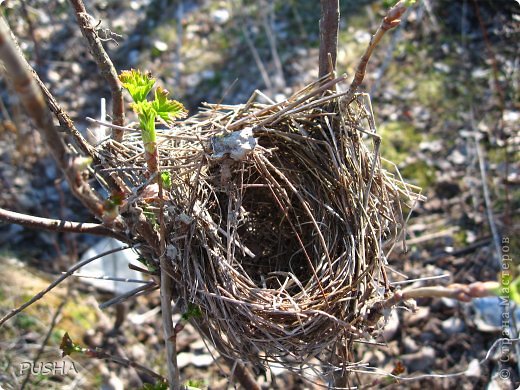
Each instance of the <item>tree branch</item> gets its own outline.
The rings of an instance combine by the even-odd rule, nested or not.
[[[60,232],[83,233],[108,237],[112,237],[124,242],[128,241],[127,237],[120,233],[116,232],[105,226],[100,224],[68,221],[55,219],[43,218],[15,212],[0,208],[0,220],[32,228]]]
[[[91,157],[95,165],[101,165],[101,160],[98,153],[96,151],[86,140],[81,133],[75,126],[68,114],[63,110],[57,101],[49,90],[39,77],[36,71],[27,63],[28,68],[31,70],[33,78],[40,87],[49,108],[58,120],[61,128],[60,130],[66,133],[72,137],[75,144],[84,155]],[[111,192],[122,191],[121,187],[111,174],[107,174],[103,172],[96,172],[105,180]],[[21,50],[13,34],[11,33],[12,40],[17,50],[21,53]]]
[[[84,179],[74,164],[74,157],[63,139],[54,126],[51,114],[46,105],[42,94],[31,73],[29,65],[14,43],[9,27],[4,18],[0,16],[0,53],[5,69],[6,76],[12,80],[14,89],[18,94],[27,114],[32,118],[45,141],[58,165],[63,172],[74,195],[97,217],[101,217],[103,212],[103,202],[99,195],[94,191]]]
[[[163,329],[165,341],[168,375],[169,388],[172,390],[180,390],[180,384],[179,373],[177,363],[176,338],[174,331],[172,316],[172,296],[173,282],[171,277],[164,268],[166,256],[161,256],[161,272],[160,277],[161,281],[160,288],[160,295]]]
[[[401,22],[400,18],[403,15],[407,8],[406,1],[401,0],[387,12],[376,32],[372,37],[368,46],[357,66],[354,78],[345,97],[342,100],[342,106],[348,105],[352,99],[352,98],[364,79],[368,62],[376,46],[377,46],[381,39],[387,31],[398,26]]]
[[[434,286],[414,288],[409,288],[402,291],[396,291],[392,296],[381,302],[378,302],[371,310],[368,317],[370,323],[375,325],[385,310],[389,309],[401,302],[413,299],[424,298],[449,298],[458,300],[462,302],[468,302],[475,298],[490,296],[496,296],[498,290],[500,286],[499,282],[493,281],[475,282],[468,285],[464,284],[453,284],[446,286]]]
[[[10,312],[0,319],[0,327],[8,320],[28,307],[40,299],[46,294],[67,278],[72,275],[75,271],[84,266],[95,260],[116,252],[124,250],[130,248],[130,246],[122,246],[122,247],[113,249],[102,253],[96,256],[81,261],[77,263],[68,269],[67,272],[62,275],[53,282],[43,290],[31,298],[31,299],[20,306],[10,311]]]
[[[319,63],[319,79],[335,71],[336,67],[339,23],[340,15],[339,4],[339,0],[320,0],[321,6],[321,16],[319,24],[320,32]]]
[[[67,133],[71,135],[80,151],[92,158],[94,165],[101,165],[102,163],[99,155],[96,151],[86,140],[81,133],[75,126],[73,122],[69,116],[61,107],[49,90],[41,80],[35,71],[33,69],[33,75],[35,80],[41,88],[49,108],[54,114],[58,120],[62,129]],[[115,176],[109,173],[96,171],[97,174],[104,179],[108,186],[110,191],[115,192],[121,191],[122,189]]]
[[[120,126],[124,126],[124,104],[122,88],[117,72],[110,58],[106,52],[98,35],[95,28],[92,24],[90,15],[86,11],[84,4],[82,0],[69,0],[74,9],[76,18],[83,35],[88,43],[89,50],[98,66],[101,73],[107,82],[111,90],[112,100],[113,124]],[[114,128],[112,131],[112,138],[120,143],[123,137],[123,132]]]

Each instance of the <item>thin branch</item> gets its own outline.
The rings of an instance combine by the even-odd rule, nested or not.
[[[150,281],[143,285],[111,299],[98,305],[99,309],[105,309],[109,307],[123,302],[131,298],[144,291],[153,290],[157,288],[155,281]]]
[[[101,73],[107,82],[111,90],[112,98],[113,124],[120,126],[124,126],[124,104],[122,88],[117,72],[110,58],[106,52],[98,35],[95,28],[92,24],[90,15],[86,11],[84,4],[82,0],[69,0],[74,9],[76,18],[83,35],[88,42],[89,50],[98,66]],[[123,133],[116,129],[112,130],[112,138],[120,143],[123,137]]]
[[[123,246],[102,253],[98,255],[81,261],[77,263],[71,267],[62,275],[53,282],[46,288],[38,293],[34,296],[28,301],[20,306],[14,309],[6,315],[0,319],[0,327],[8,320],[28,307],[40,299],[50,291],[53,289],[68,277],[72,275],[75,271],[89,263],[95,260],[103,257],[110,254],[130,248],[130,246]]]
[[[354,78],[350,86],[347,95],[342,100],[342,105],[347,106],[352,99],[352,98],[364,79],[368,62],[374,50],[384,35],[387,31],[396,27],[400,24],[402,15],[404,14],[408,7],[405,1],[401,0],[387,12],[376,32],[372,37],[368,46],[357,66]]]
[[[150,280],[133,279],[129,278],[121,278],[104,275],[99,276],[97,275],[90,275],[84,274],[76,273],[72,275],[71,276],[79,278],[90,279],[102,280],[118,282],[132,283],[141,284],[146,284],[150,283]]]
[[[97,348],[95,350],[89,349],[87,353],[87,356],[103,360],[108,360],[120,365],[124,367],[131,367],[137,370],[147,374],[152,377],[160,381],[164,381],[166,380],[163,376],[149,368],[133,360],[126,358],[110,354]]]
[[[339,4],[339,0],[321,0],[321,16],[319,24],[320,32],[319,65],[319,79],[335,71],[336,67],[339,23],[340,15]]]
[[[62,357],[68,356],[74,353],[78,353],[90,358],[109,360],[122,366],[127,367],[132,367],[149,375],[156,379],[164,382],[166,380],[163,376],[147,367],[140,364],[130,359],[108,353],[99,348],[94,349],[81,347],[72,341],[67,331],[63,336],[60,346],[62,353]]]
[[[160,257],[160,294],[163,329],[165,341],[169,388],[172,390],[176,390],[180,389],[180,379],[177,358],[177,339],[172,317],[173,315],[172,305],[173,293],[173,279],[167,271],[168,267],[168,259],[166,255],[166,233],[164,217],[164,209],[163,186],[161,176],[157,174],[157,183],[159,188],[160,208],[159,218],[160,230],[160,239],[159,243]]]
[[[44,339],[35,357],[33,358],[31,367],[34,367],[39,360],[44,351],[47,344],[57,323],[59,320],[61,313],[67,302],[67,297],[61,301],[52,318],[51,323]],[[33,370],[29,370],[22,383],[20,387],[21,390],[24,390],[30,378],[31,374]]]
[[[45,141],[58,165],[63,172],[74,195],[97,217],[101,217],[103,210],[103,202],[99,195],[91,188],[73,164],[73,155],[61,136],[54,126],[51,114],[46,105],[40,89],[34,79],[27,62],[13,40],[9,27],[4,18],[0,16],[0,53],[5,69],[5,74],[12,80],[13,86],[27,112],[32,118]]]
[[[263,81],[268,91],[267,94],[273,93],[273,86],[270,78],[266,68],[257,49],[250,36],[245,23],[242,26],[242,33],[247,45],[250,50],[254,60],[257,66]]]
[[[71,135],[79,148],[85,155],[92,157],[95,162],[98,158],[94,148],[90,145],[80,132],[75,126],[68,114],[64,111],[46,86],[39,77],[37,73],[33,69],[33,77],[40,87],[46,100],[47,105],[57,118],[60,125],[61,130]]]
[[[498,269],[502,269],[501,257],[502,259],[502,249],[500,233],[498,231],[493,213],[493,207],[489,189],[487,183],[487,176],[485,162],[483,154],[478,137],[478,131],[475,122],[473,105],[470,108],[470,121],[473,131],[475,145],[475,149],[479,164],[480,175],[481,175],[482,188],[488,221],[492,237],[492,239],[495,249],[495,254],[494,258]]]
[[[279,89],[280,88],[286,88],[286,81],[284,75],[283,69],[282,62],[279,56],[277,46],[276,35],[274,31],[274,21],[275,17],[274,6],[273,2],[265,2],[264,6],[266,8],[262,14],[262,22],[264,29],[266,35],[269,43],[271,54],[272,60],[274,65],[276,77],[274,87]]]
[[[27,227],[37,229],[41,229],[58,232],[83,233],[108,237],[112,237],[124,242],[128,242],[128,238],[123,234],[116,232],[105,226],[100,224],[68,221],[56,219],[44,218],[15,212],[1,208],[0,209],[0,220],[15,224],[21,225]]]
[[[400,302],[421,298],[449,298],[464,302],[468,302],[475,298],[490,296],[496,296],[496,291],[500,286],[499,282],[493,281],[475,282],[468,285],[464,284],[452,284],[448,286],[434,286],[414,288],[409,288],[401,291],[397,291],[389,298],[374,305],[368,317],[369,323],[376,324],[384,310],[392,308]]]
[[[376,367],[363,367],[365,368],[354,370],[359,373],[374,374],[380,375],[386,378],[391,378],[395,379],[397,383],[404,381],[410,382],[422,379],[443,378],[452,378],[467,375],[468,371],[467,369],[463,371],[445,374],[438,374],[434,373],[428,374],[422,374],[408,377],[391,373]],[[482,367],[484,363],[492,358],[497,349],[501,347],[503,342],[511,343],[515,343],[517,346],[520,339],[500,338],[494,341],[492,345],[488,350],[484,358],[477,363]],[[399,388],[404,388],[402,384]],[[387,380],[384,385],[388,384]]]
[[[69,116],[62,108],[49,90],[39,77],[36,71],[27,63],[27,67],[31,70],[34,79],[41,89],[47,103],[48,108],[54,113],[60,124],[60,130],[72,136],[76,145],[83,154],[92,158],[95,165],[101,165],[101,160],[98,154],[95,150],[86,140],[81,133],[75,126],[73,122]],[[103,174],[101,171],[100,175],[108,185],[111,191],[121,191],[121,186],[109,175]],[[11,33],[12,42],[20,54],[21,50],[13,34]]]
[[[167,256],[161,256],[161,279],[160,294],[162,315],[163,329],[164,334],[167,358],[168,376],[169,386],[171,390],[178,390],[180,387],[179,371],[178,371],[176,347],[176,336],[174,332],[172,316],[172,306],[171,304],[172,298],[173,280],[163,267]]]

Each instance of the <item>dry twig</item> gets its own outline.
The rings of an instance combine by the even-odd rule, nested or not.
[[[34,80],[27,62],[14,43],[8,26],[3,17],[0,17],[0,57],[3,61],[7,76],[12,80],[14,88],[19,95],[27,113],[31,116],[52,152],[52,155],[63,172],[74,195],[97,217],[102,216],[102,201],[98,194],[93,191],[73,164],[73,157],[71,151],[55,128],[49,111],[46,105],[40,89]]]
[[[331,74],[335,71],[336,65],[338,37],[340,13],[339,6],[339,0],[321,0],[321,16],[319,24],[320,30],[319,69],[319,78],[325,77],[327,75]]]
[[[74,9],[76,18],[83,35],[88,42],[89,50],[98,66],[102,75],[106,80],[110,88],[112,96],[113,124],[120,126],[124,126],[124,104],[122,88],[117,72],[110,58],[107,54],[98,35],[94,26],[92,25],[90,16],[86,10],[82,0],[69,0]],[[123,133],[114,129],[111,135],[115,141],[121,141],[123,137]]]
[[[0,208],[0,220],[32,228],[60,232],[66,232],[81,233],[104,236],[107,237],[112,237],[124,242],[128,242],[128,237],[101,224],[78,222],[38,217],[19,213]]]
[[[80,268],[86,265],[95,260],[116,252],[124,250],[130,248],[130,246],[122,246],[122,247],[113,249],[102,253],[96,256],[81,261],[77,263],[71,267],[63,274],[48,286],[22,305],[14,309],[10,312],[0,319],[0,327],[8,320],[28,307],[40,299]]]

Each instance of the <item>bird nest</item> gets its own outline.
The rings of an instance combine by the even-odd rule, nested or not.
[[[206,335],[224,355],[253,363],[280,362],[286,366],[298,366],[315,357],[322,359],[327,353],[372,333],[375,324],[369,318],[370,310],[388,294],[390,288],[385,271],[385,246],[399,238],[403,224],[401,205],[417,198],[414,188],[382,168],[379,152],[380,137],[376,133],[372,114],[364,97],[330,92],[317,81],[281,103],[258,104],[255,94],[246,104],[229,106],[207,104],[199,113],[169,129],[158,130],[160,170],[170,172],[171,188],[164,189],[163,200],[159,202],[151,184],[155,179],[145,177],[146,165],[138,132],[127,132],[122,143],[108,142],[99,148],[106,161],[118,161],[117,175],[133,192],[126,208],[143,210],[151,227],[157,231],[160,217],[164,220],[165,249],[171,274],[175,282],[175,293],[185,307],[198,307],[203,316],[195,321],[204,326]],[[159,256],[152,248],[150,257]]]

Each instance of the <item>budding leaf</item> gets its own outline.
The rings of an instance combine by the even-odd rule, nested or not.
[[[156,112],[152,106],[150,102],[145,100],[132,104],[132,107],[138,116],[140,124],[141,131],[143,142],[146,147],[146,144],[152,142],[156,142],[155,120],[156,116]]]
[[[183,105],[179,102],[175,100],[168,99],[169,92],[165,89],[158,87],[155,92],[155,98],[152,103],[152,105],[156,112],[161,118],[167,122],[172,122],[176,119],[185,117],[187,115],[187,111]]]
[[[188,303],[188,307],[185,313],[183,313],[181,318],[186,321],[188,321],[193,318],[198,318],[202,317],[202,312],[199,306],[196,306],[196,305],[192,303]]]
[[[160,176],[162,181],[162,186],[166,189],[171,189],[172,184],[170,172],[161,172]]]
[[[62,338],[62,340],[60,344],[60,348],[62,351],[62,357],[64,357],[72,354],[72,352],[77,352],[81,353],[85,352],[85,349],[74,343],[71,339],[67,332],[66,331]]]
[[[121,72],[119,78],[124,88],[128,90],[133,99],[136,103],[144,101],[149,93],[152,89],[155,83],[155,79],[151,77],[150,73],[143,73],[139,70],[132,69]]]

